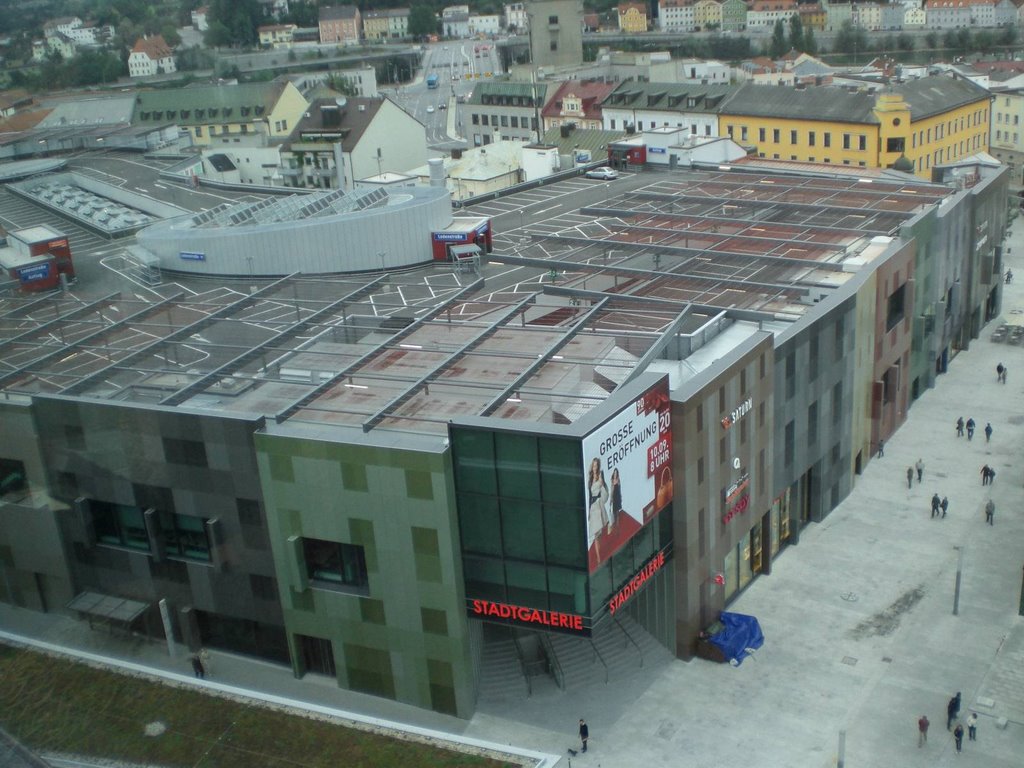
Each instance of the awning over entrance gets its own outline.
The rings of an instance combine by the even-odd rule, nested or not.
[[[88,620],[91,628],[93,620],[99,620],[111,625],[117,625],[127,629],[150,608],[150,603],[136,601],[90,591],[86,591],[76,596],[72,601],[67,604],[67,608],[83,616]]]

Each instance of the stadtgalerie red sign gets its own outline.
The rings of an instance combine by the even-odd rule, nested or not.
[[[583,617],[579,615],[538,609],[478,599],[474,599],[471,603],[471,614],[481,617],[539,625],[561,630],[584,631]]]
[[[659,552],[643,566],[609,602],[609,611],[612,615],[627,602],[642,586],[664,566],[665,562],[664,552]]]

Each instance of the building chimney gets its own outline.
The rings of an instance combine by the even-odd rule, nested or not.
[[[439,158],[428,158],[429,180],[429,185],[433,187],[445,187],[445,172],[443,159]]]

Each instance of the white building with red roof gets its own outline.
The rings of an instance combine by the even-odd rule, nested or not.
[[[141,38],[136,41],[129,55],[128,63],[130,77],[146,77],[158,74],[172,73],[176,71],[176,64],[173,51],[160,34]]]

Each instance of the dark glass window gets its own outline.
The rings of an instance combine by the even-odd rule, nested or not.
[[[27,489],[27,484],[24,464],[17,460],[0,458],[0,495],[22,491]]]
[[[538,467],[538,440],[534,437],[525,435],[497,433],[495,437],[495,453],[499,494],[504,497],[513,497],[537,500],[541,499],[540,482]]]
[[[508,601],[515,604],[533,606],[547,606],[547,591],[546,568],[539,564],[515,562],[507,559],[505,565],[507,580]]]
[[[587,568],[587,562],[585,544],[586,538],[584,513],[580,508],[549,505],[543,505],[544,530],[548,563]]]
[[[890,331],[900,322],[904,319],[905,313],[905,294],[906,284],[904,283],[891,294],[888,299],[886,326],[886,330]]]
[[[90,505],[96,537],[98,543],[122,546],[149,552],[150,546],[144,520],[144,512],[142,508],[93,500]]]
[[[552,567],[548,567],[548,576],[549,602],[551,610],[580,614],[588,613],[587,600],[587,581],[586,574],[574,570]]]
[[[160,511],[161,530],[167,555],[171,557],[180,557],[208,562],[211,558],[210,545],[206,529],[205,521],[201,518],[175,513]]]
[[[462,540],[462,546],[465,551],[486,554],[501,555],[502,545],[500,534],[500,520],[497,499],[493,497],[459,493],[458,497],[460,529]]]
[[[201,441],[170,438],[164,437],[163,444],[165,457],[167,462],[186,466],[203,467],[208,466],[205,446]]]
[[[362,546],[309,538],[303,538],[303,550],[308,576],[311,581],[364,589],[367,585],[367,573],[364,550]]]
[[[498,601],[505,601],[505,579],[502,561],[495,559],[476,557],[466,555],[463,559],[464,574],[467,596],[475,597]]]
[[[455,430],[453,434],[456,480],[458,489],[462,492],[468,492],[497,495],[497,487],[494,469],[495,459],[491,433],[474,430]]]
[[[572,441],[544,438],[539,438],[539,457],[541,480],[541,491],[545,502],[582,506],[583,502],[583,471],[578,444]]]
[[[502,536],[505,556],[543,562],[545,558],[543,525],[540,505],[535,502],[515,499],[503,499],[501,503]]]

